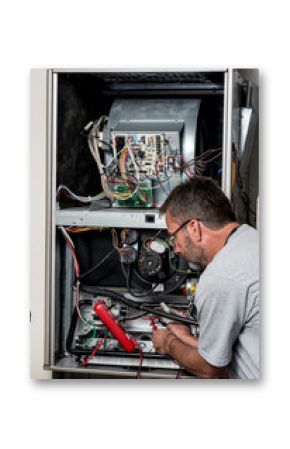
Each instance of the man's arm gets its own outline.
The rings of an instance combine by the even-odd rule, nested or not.
[[[215,367],[211,365],[202,358],[198,352],[197,347],[197,342],[195,337],[190,337],[193,343],[189,345],[180,340],[177,336],[167,329],[163,329],[154,331],[152,337],[153,344],[156,350],[162,354],[168,354],[183,367],[191,373],[201,378],[211,379],[212,378],[227,378],[227,367]],[[196,348],[193,346],[196,345]]]
[[[176,337],[184,343],[196,349],[197,349],[198,345],[198,341],[197,337],[192,336],[191,333],[190,327],[186,325],[178,323],[167,324],[167,329],[171,331]]]

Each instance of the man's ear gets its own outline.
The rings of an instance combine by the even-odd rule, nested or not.
[[[202,231],[200,223],[198,220],[192,220],[189,224],[189,229],[190,235],[194,242],[199,243],[201,242],[202,238]]]

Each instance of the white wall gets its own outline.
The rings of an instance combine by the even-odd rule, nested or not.
[[[84,445],[84,431],[89,435],[89,444],[99,447],[163,447],[167,449],[192,446],[197,448],[234,449],[269,447],[285,448],[289,439],[289,372],[290,368],[289,347],[289,167],[289,94],[288,90],[290,29],[289,24],[288,2],[235,2],[228,0],[200,2],[180,0],[176,2],[123,0],[118,2],[52,0],[48,2],[28,0],[24,1],[1,2],[0,10],[1,64],[0,79],[1,167],[1,249],[0,253],[2,288],[1,342],[7,343],[1,357],[1,404],[3,408],[1,438],[8,448],[24,446],[46,449],[62,446],[77,449]],[[187,381],[170,382],[134,381],[71,381],[33,382],[29,380],[28,327],[28,213],[29,103],[29,72],[31,67],[222,67],[259,67],[261,75],[260,115],[261,183],[261,246],[262,302],[263,306],[261,334],[262,380],[257,384],[243,382],[203,381],[193,384]],[[80,417],[92,419],[91,429],[86,426],[80,431]],[[44,253],[37,229],[30,237],[39,242],[39,253]],[[42,188],[38,200],[43,201],[44,195]],[[35,265],[36,273],[44,269]],[[40,226],[45,222],[41,215]]]

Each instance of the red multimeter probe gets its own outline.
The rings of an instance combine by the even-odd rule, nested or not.
[[[94,310],[100,319],[118,341],[125,351],[129,352],[133,352],[136,346],[132,339],[129,338],[121,327],[117,324],[112,315],[108,310],[104,302],[99,300],[94,306]]]

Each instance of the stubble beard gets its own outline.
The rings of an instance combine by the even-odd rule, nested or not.
[[[205,250],[202,248],[197,248],[192,242],[188,234],[186,232],[185,235],[186,247],[183,253],[183,257],[191,264],[195,264],[193,265],[200,268],[204,268],[206,265],[206,261]]]

